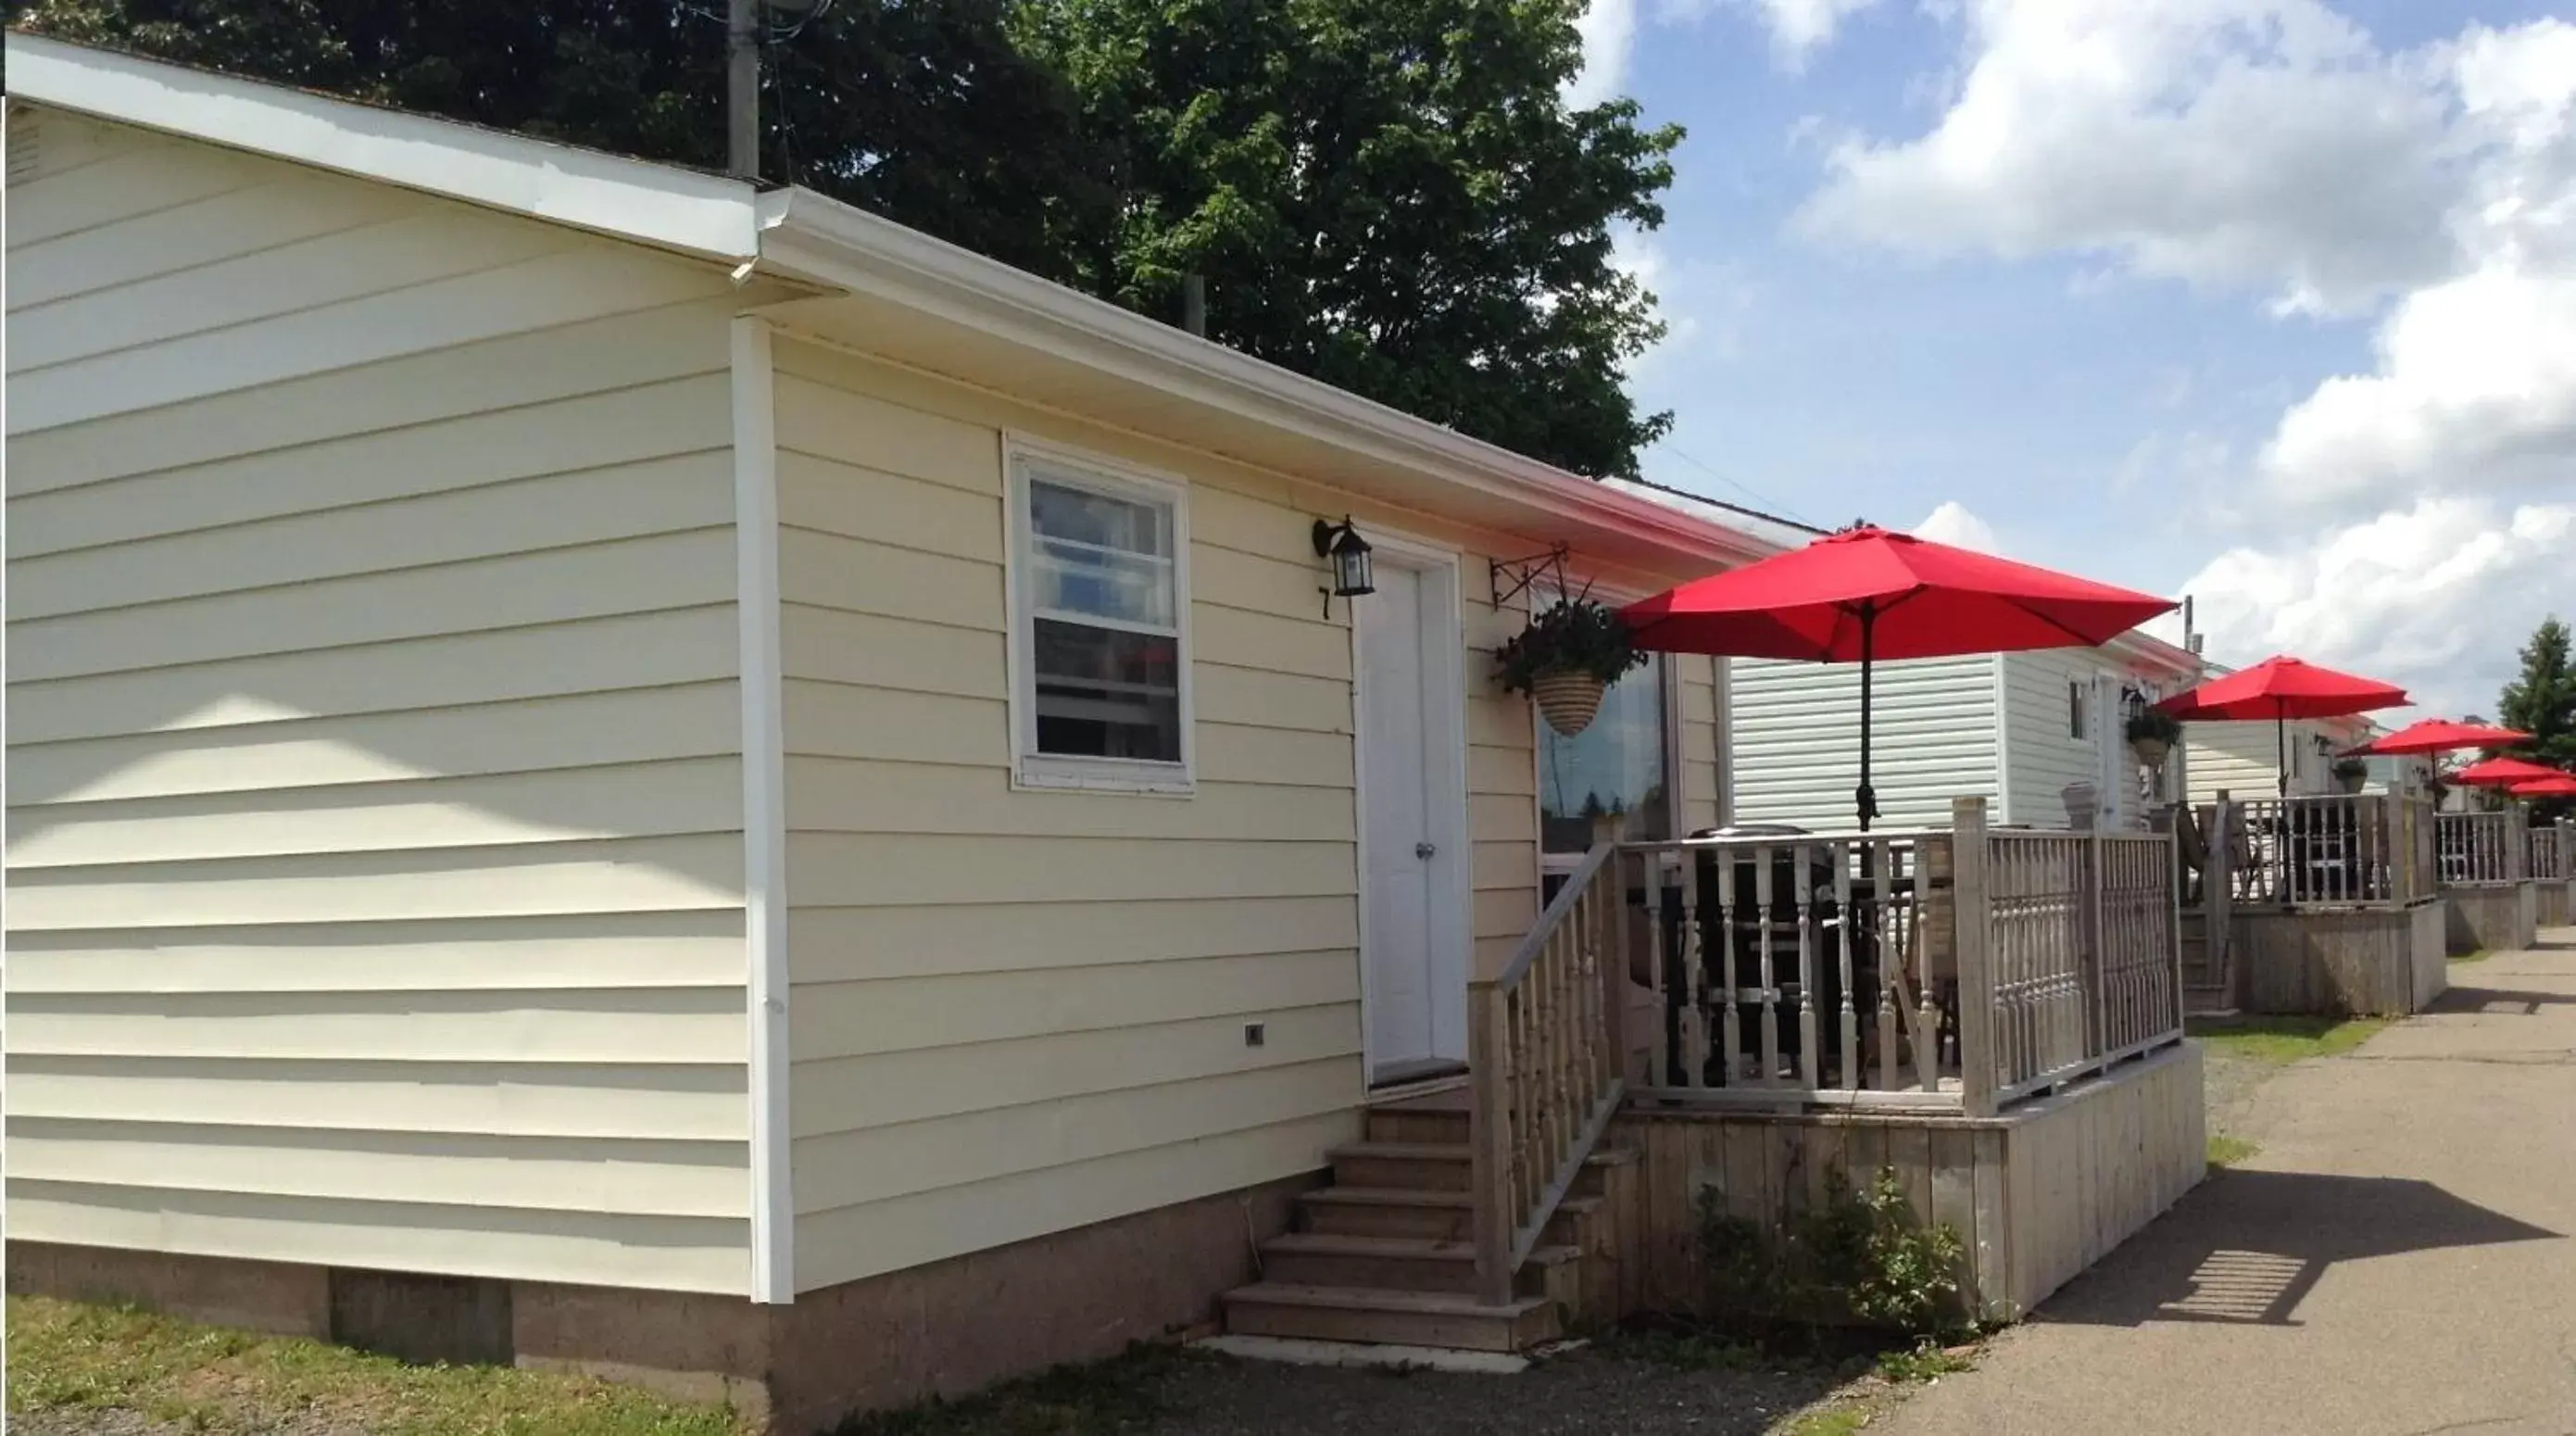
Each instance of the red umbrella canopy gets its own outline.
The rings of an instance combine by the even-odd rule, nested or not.
[[[2515,784],[2508,790],[2512,795],[2526,797],[2543,797],[2576,796],[2576,775],[2560,773],[2544,779],[2536,779]]]
[[[2532,734],[2492,725],[2456,722],[2443,719],[2425,719],[2351,750],[2351,755],[2413,756],[2474,748],[2499,748],[2530,740]]]
[[[2493,786],[2511,788],[2521,783],[2556,779],[2568,776],[2560,770],[2526,760],[2500,756],[2471,765],[2450,776],[2448,781],[2479,786]]]
[[[2409,700],[2401,688],[2314,665],[2286,656],[2276,656],[2252,667],[2206,683],[2157,704],[2158,709],[2185,721],[2274,720],[2344,716],[2406,704]]]
[[[1816,540],[1806,547],[1694,581],[1628,606],[1621,612],[1640,646],[1654,650],[1839,662],[2099,645],[2176,605],[2171,601],[1862,524]]]

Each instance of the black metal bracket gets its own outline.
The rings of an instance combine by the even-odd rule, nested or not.
[[[1559,542],[1546,552],[1518,558],[1493,560],[1488,563],[1493,605],[1498,608],[1505,602],[1527,590],[1542,576],[1553,575],[1556,589],[1562,596],[1567,590],[1564,567],[1571,547]],[[1513,579],[1508,588],[1503,584],[1506,577]]]

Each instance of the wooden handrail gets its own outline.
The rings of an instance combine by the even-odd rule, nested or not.
[[[1470,1172],[1478,1296],[1493,1305],[1510,1301],[1522,1266],[1614,1115],[1625,1091],[1619,1016],[1625,1000],[1624,908],[1614,844],[1602,843],[1588,852],[1499,975],[1469,985]]]

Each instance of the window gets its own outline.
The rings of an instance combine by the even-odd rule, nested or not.
[[[2084,683],[2070,681],[2068,688],[2070,727],[2070,737],[2081,741],[2087,737],[2087,709]]]
[[[1538,721],[1538,755],[1543,865],[1565,868],[1590,849],[1603,829],[1615,825],[1621,838],[1655,841],[1673,836],[1668,777],[1670,757],[1666,656],[1655,652],[1645,666],[1624,675],[1607,689],[1597,717],[1582,733],[1569,738]]]
[[[1187,678],[1187,540],[1183,493],[1179,487],[1014,443],[1009,454],[1012,548],[1015,781],[1024,786],[1182,792],[1189,789],[1191,751]]]

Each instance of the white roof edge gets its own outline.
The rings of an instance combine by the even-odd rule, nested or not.
[[[449,197],[587,230],[737,263],[757,255],[753,186],[742,181],[109,51],[13,32],[6,39],[8,89],[16,99]]]
[[[2139,657],[2180,671],[2197,672],[2208,667],[2204,659],[2188,650],[2139,629],[2132,629],[2116,637],[2104,647],[2121,654]]]
[[[762,195],[763,269],[787,277],[882,297],[1017,342],[1047,349],[1186,398],[1568,516],[1580,515],[1674,550],[1743,561],[1777,552],[1777,546],[1730,526],[1715,524],[1408,414],[1000,263],[812,191],[799,188]]]

